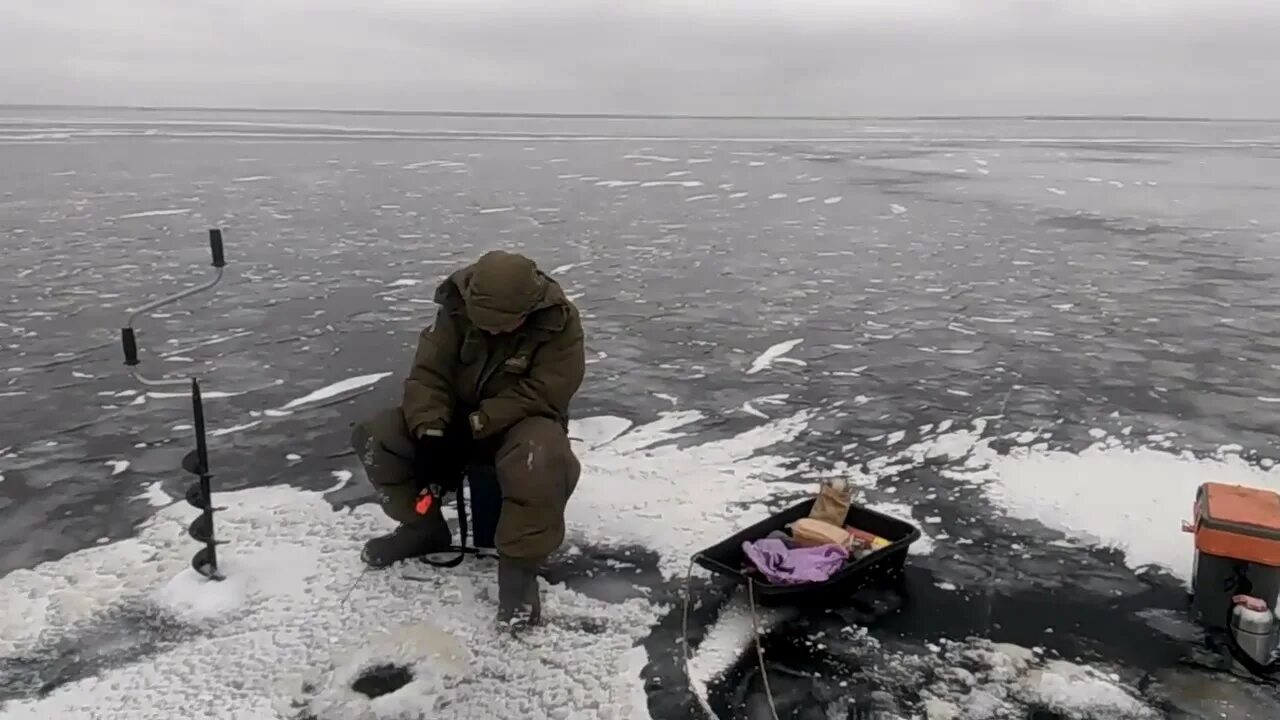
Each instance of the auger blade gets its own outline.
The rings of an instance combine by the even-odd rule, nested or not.
[[[201,510],[209,509],[209,499],[205,497],[200,482],[194,482],[188,489],[185,495],[185,498],[189,505]]]
[[[184,456],[181,463],[183,469],[192,474],[199,475],[203,475],[207,473],[208,468],[201,465],[199,457],[199,450],[193,449]]]
[[[196,572],[205,577],[212,580],[219,580],[223,579],[216,566],[216,558],[211,548],[207,547],[198,551],[192,558],[191,566]]]
[[[189,536],[201,543],[211,543],[214,539],[213,519],[211,514],[203,514],[195,518],[189,526],[188,531]]]

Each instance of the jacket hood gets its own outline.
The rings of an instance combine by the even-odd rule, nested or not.
[[[452,274],[437,290],[436,301],[464,312],[473,325],[487,332],[498,333],[509,332],[536,314],[537,324],[551,330],[561,330],[566,319],[566,312],[546,313],[541,311],[565,307],[567,300],[558,284],[538,269],[534,261],[522,255],[501,251],[493,251],[485,254],[473,264]]]

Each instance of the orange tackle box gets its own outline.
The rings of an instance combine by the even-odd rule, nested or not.
[[[1193,523],[1183,523],[1183,530],[1195,535],[1195,554],[1192,583],[1195,601],[1203,622],[1212,627],[1226,626],[1232,608],[1231,597],[1245,591],[1265,601],[1274,611],[1280,591],[1280,494],[1265,489],[1206,482],[1197,489]]]

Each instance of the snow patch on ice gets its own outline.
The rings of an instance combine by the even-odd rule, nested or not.
[[[869,509],[918,525],[913,518],[913,507],[904,503],[892,502],[866,503]],[[920,538],[909,547],[909,554],[916,555],[927,555],[932,554],[935,548],[933,540],[922,529]]]
[[[1118,677],[1109,677],[1100,670],[1064,661],[1046,661],[1034,651],[1019,646],[979,640],[960,642],[943,640],[937,657],[904,658],[904,662],[921,670],[934,669],[922,693],[929,720],[948,718],[955,720],[991,720],[1008,717],[1025,717],[1030,708],[1048,709],[1076,720],[1154,720],[1163,716],[1137,698],[1136,693],[1120,685]]]
[[[673,187],[694,188],[701,187],[704,185],[701,181],[693,180],[685,181],[648,181],[641,183],[641,188],[666,187]]]
[[[592,448],[612,441],[631,428],[633,424],[630,420],[615,416],[596,416],[571,422],[570,434],[572,439],[581,442],[586,448]]]
[[[803,338],[797,338],[776,344],[766,350],[758,357],[754,360],[752,364],[746,372],[747,375],[754,375],[768,368],[803,342]]]
[[[332,384],[289,402],[279,409],[286,411],[301,406],[326,400],[345,393],[373,385],[392,374],[388,372],[383,372],[355,377]]]
[[[707,631],[696,651],[688,660],[689,676],[696,692],[706,699],[708,686],[735,664],[742,655],[754,646],[754,636],[751,610],[746,596],[738,596],[723,608],[716,620]],[[762,636],[768,633],[785,615],[785,611],[757,606],[756,623]]]
[[[1193,550],[1193,536],[1180,532],[1180,521],[1190,518],[1190,506],[1200,485],[1209,480],[1280,491],[1280,471],[1264,471],[1237,457],[1199,459],[1186,452],[1180,455],[1149,448],[1129,449],[1095,445],[1077,454],[1017,449],[1000,459],[984,445],[979,449],[991,463],[989,495],[1012,516],[1033,520],[1089,542],[1123,550],[1128,564],[1135,569],[1148,565],[1161,566],[1183,580],[1189,580]]]
[[[128,219],[148,217],[166,216],[186,214],[191,212],[191,209],[166,209],[164,210],[156,210],[133,213],[119,216],[115,219]]]
[[[335,480],[335,484],[326,489],[321,491],[321,495],[327,495],[342,489],[348,485],[354,476],[352,472],[348,470],[339,470],[330,472]]]
[[[978,420],[971,427],[941,432],[912,446],[896,457],[879,459],[869,464],[875,469],[928,462],[945,463],[944,477],[982,486],[991,500],[1012,517],[1036,521],[1086,544],[1121,549],[1130,568],[1159,567],[1188,582],[1193,550],[1192,536],[1180,531],[1181,520],[1190,520],[1191,505],[1201,484],[1212,481],[1280,492],[1280,467],[1261,469],[1234,453],[1222,452],[1215,457],[1199,458],[1191,453],[1152,447],[1125,448],[1099,428],[1089,430],[1096,442],[1077,453],[1049,449],[1044,443],[1016,445],[1002,455],[991,447],[995,438],[983,437],[986,421]],[[1008,439],[1026,441],[1024,434],[1014,433]]]
[[[670,163],[680,162],[677,158],[656,155],[636,154],[629,154],[622,156],[626,159],[645,161],[651,162]]]
[[[220,437],[244,431],[261,425],[262,420],[256,420],[245,423],[225,428],[218,429],[210,433],[210,437]]]
[[[680,448],[668,441],[682,437],[671,432],[673,427],[684,427],[701,418],[700,413],[665,413],[659,421],[631,429],[611,441],[583,452],[583,479],[568,508],[569,526],[587,538],[612,538],[614,542],[642,544],[660,553],[660,566],[666,577],[679,577],[687,568],[689,553],[707,544],[710,539],[724,537],[769,513],[751,502],[766,500],[776,488],[768,482],[790,475],[786,458],[762,454],[767,449],[794,439],[807,426],[810,415],[807,411],[765,423],[736,437]],[[574,437],[583,435],[575,428]]]
[[[142,493],[134,496],[134,499],[144,500],[153,507],[164,507],[172,503],[173,499],[163,490],[163,481],[156,481],[149,484]]]
[[[176,392],[148,391],[144,396],[149,399],[184,399],[188,400],[192,397],[190,391],[184,392]],[[215,399],[222,399],[240,396],[246,394],[245,392],[215,391],[206,391],[202,389],[201,394],[202,400]],[[172,361],[179,358],[168,358]]]

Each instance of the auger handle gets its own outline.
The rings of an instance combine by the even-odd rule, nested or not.
[[[222,233],[221,229],[215,228],[209,230],[209,239],[212,257],[212,265],[216,268],[223,268],[226,264],[224,254]]]

